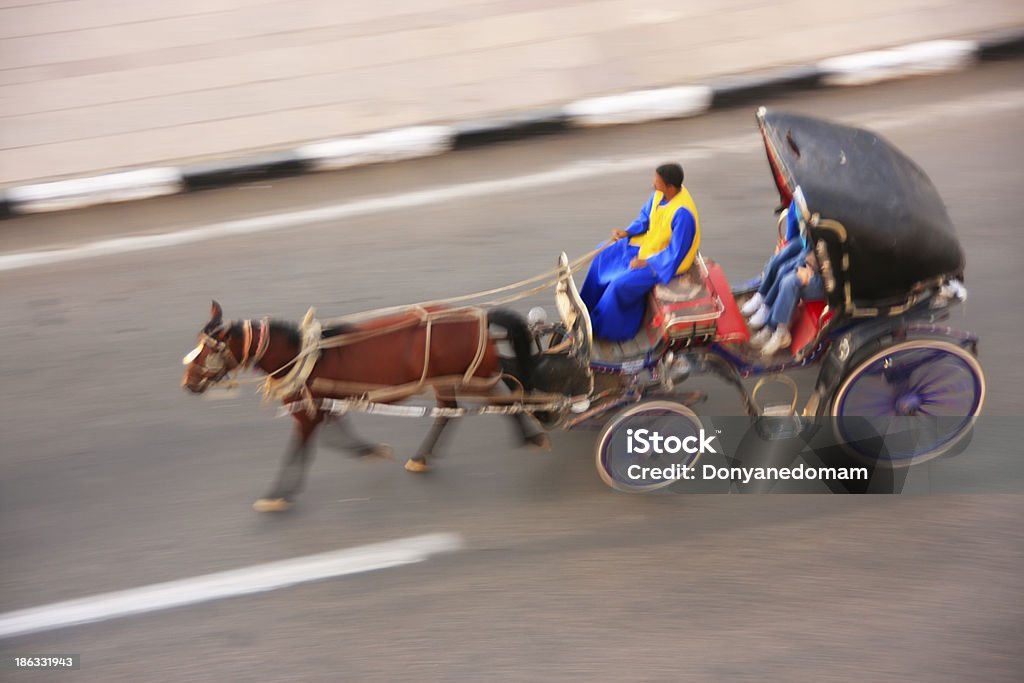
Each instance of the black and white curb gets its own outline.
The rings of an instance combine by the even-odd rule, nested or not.
[[[431,156],[452,151],[589,127],[608,126],[693,117],[712,110],[753,103],[780,93],[819,88],[866,85],[894,79],[962,70],[977,62],[1014,58],[1024,55],[1024,28],[1004,31],[979,40],[937,40],[830,58],[812,65],[792,67],[763,74],[728,77],[712,83],[644,90],[575,101],[561,108],[533,111],[507,117],[436,126],[418,126],[304,145],[291,150],[181,167],[158,167],[10,188],[0,194],[0,218],[199,191],[260,180]]]

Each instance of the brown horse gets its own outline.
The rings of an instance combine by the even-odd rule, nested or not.
[[[282,398],[285,404],[322,398],[354,398],[366,394],[368,390],[394,394],[378,400],[383,403],[398,403],[432,386],[439,407],[457,408],[456,395],[497,396],[500,376],[506,386],[530,390],[534,360],[529,329],[520,314],[498,308],[474,317],[446,315],[443,306],[389,315],[354,324],[322,329],[323,346],[302,388]],[[210,319],[201,332],[199,346],[185,358],[184,389],[199,395],[235,370],[250,368],[273,376],[283,372],[302,351],[303,339],[298,324],[268,320],[224,321],[221,306],[214,300]],[[293,443],[269,492],[253,506],[260,511],[282,511],[289,507],[303,487],[311,452],[310,440],[327,415],[323,412],[299,410],[293,413],[296,425]],[[370,443],[353,434],[345,416],[330,419],[337,427],[341,441],[334,443],[361,456],[388,455],[388,447]],[[428,460],[450,418],[438,417],[415,455],[406,464],[407,471],[426,472]],[[526,445],[549,448],[548,436],[536,421],[524,414],[512,415]],[[497,341],[482,326],[495,325],[504,329],[516,357],[509,360],[498,355]],[[425,312],[437,317],[428,330],[421,317]],[[344,344],[331,346],[331,338]]]

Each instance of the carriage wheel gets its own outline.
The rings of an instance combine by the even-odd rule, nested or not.
[[[649,434],[656,432],[666,438],[673,435],[679,440],[699,434],[703,426],[698,416],[689,408],[679,403],[665,400],[652,400],[636,404],[620,412],[606,424],[599,434],[595,451],[596,468],[601,478],[609,487],[623,492],[640,493],[661,489],[674,483],[678,477],[654,476],[651,471],[682,465],[692,466],[700,456],[680,451],[675,453],[668,452],[656,453],[648,449],[647,453],[629,452],[630,432],[636,434],[638,430],[647,429]],[[639,450],[643,447],[637,439],[634,443],[634,450]],[[675,447],[675,440],[669,446]],[[635,466],[640,469],[629,470]]]
[[[948,340],[924,339],[901,342],[871,353],[847,375],[837,390],[831,405],[834,434],[843,446],[858,456],[883,467],[900,468],[922,463],[948,452],[970,434],[984,403],[986,384],[982,368],[974,356]]]

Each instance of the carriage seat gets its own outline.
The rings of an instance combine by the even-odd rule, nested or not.
[[[648,296],[648,307],[653,313],[651,320],[661,336],[669,340],[740,342],[749,340],[749,333],[720,265],[699,255],[691,268],[665,285],[657,285]]]
[[[699,268],[694,267],[677,276],[667,284],[659,284],[655,286],[652,293],[657,301],[667,303],[689,302],[701,298],[710,296],[704,275]]]
[[[791,334],[792,340],[790,348],[794,356],[808,344],[817,338],[818,332],[831,318],[834,313],[830,310],[826,312],[827,302],[823,300],[812,300],[808,301],[801,301],[791,323]]]

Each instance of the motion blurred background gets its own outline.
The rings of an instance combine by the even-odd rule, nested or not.
[[[4,220],[0,230],[0,616],[29,607],[438,531],[459,534],[465,547],[422,563],[161,612],[0,640],[0,654],[80,653],[83,667],[49,678],[72,681],[639,680],[1022,681],[1024,506],[1020,479],[985,471],[1008,495],[803,496],[623,495],[604,487],[593,468],[593,432],[555,433],[550,454],[518,450],[505,420],[479,417],[456,426],[429,476],[411,475],[400,467],[428,430],[421,420],[356,417],[360,432],[395,446],[396,462],[360,462],[320,446],[299,504],[286,516],[257,515],[250,506],[276,474],[291,426],[248,392],[230,401],[203,400],[181,392],[181,363],[218,298],[228,318],[300,318],[312,305],[322,317],[499,287],[550,268],[560,250],[576,257],[636,217],[657,163],[679,160],[701,213],[704,251],[737,283],[758,272],[775,243],[775,193],[750,105],[685,120],[581,131],[408,161]],[[470,120],[647,87],[694,83],[916,41],[974,36],[1024,24],[1020,0],[719,1],[419,0],[374,3],[331,0],[0,0],[0,188],[142,166],[218,159],[401,126]],[[989,387],[986,415],[1000,420],[1004,458],[1019,454],[1015,432],[1024,412],[1021,291],[1024,70],[1013,60],[946,74],[852,88],[764,96],[764,103],[875,129],[919,162],[941,191],[967,250],[969,301],[950,323],[977,333]],[[980,458],[967,456],[926,467],[919,482],[975,480]],[[740,406],[728,387],[719,386],[702,414],[736,413]],[[156,245],[137,239],[156,234],[181,237]],[[31,260],[65,248],[67,261]]]

